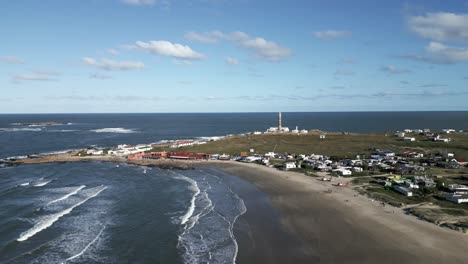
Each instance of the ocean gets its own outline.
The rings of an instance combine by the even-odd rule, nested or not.
[[[214,168],[205,167],[193,170],[168,170],[124,164],[90,162],[25,165],[14,167],[0,167],[0,263],[234,263],[240,254],[238,236],[246,236],[244,216],[257,208],[249,208],[248,197],[257,192],[249,201],[268,200],[254,186],[247,182]],[[121,144],[151,143],[166,140],[220,136],[265,130],[277,124],[277,113],[219,113],[215,114],[66,114],[0,115],[0,158],[66,151],[90,146],[109,147]],[[283,113],[283,125],[292,128],[363,133],[416,128],[440,129],[445,128],[468,129],[468,112],[364,112],[360,113]],[[17,125],[21,123],[58,121],[63,125],[41,126]],[[275,214],[272,207],[268,213]]]

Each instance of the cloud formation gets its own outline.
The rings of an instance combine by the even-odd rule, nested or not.
[[[12,56],[6,56],[4,57],[0,57],[0,62],[2,62],[10,64],[25,64],[25,61],[16,57]]]
[[[397,74],[410,73],[411,71],[407,69],[396,67],[392,65],[387,65],[389,66],[383,66],[379,69],[382,71],[391,74]]]
[[[120,54],[121,53],[117,50],[113,49],[108,49],[107,52],[108,53],[115,56],[116,55]]]
[[[148,42],[138,41],[133,45],[126,46],[131,49],[139,50],[162,56],[172,57],[177,59],[190,60],[198,60],[206,58],[204,55],[193,50],[188,46],[176,43],[172,43],[168,41],[161,40],[159,41],[150,41]]]
[[[253,55],[263,60],[270,61],[278,61],[283,59],[291,55],[291,50],[276,43],[265,39],[260,37],[256,37],[252,38],[247,34],[243,32],[239,31],[228,33],[224,33],[220,31],[214,31],[202,33],[194,32],[193,31],[186,34],[185,37],[186,39],[199,42],[212,44],[217,43],[223,40],[231,41],[235,43],[240,47],[252,52]]]
[[[240,62],[236,59],[231,57],[227,57],[225,60],[225,63],[228,65],[238,65],[239,63]]]
[[[468,61],[468,48],[462,47],[449,46],[438,42],[430,42],[425,49],[427,54],[425,55],[408,54],[402,55],[400,57],[413,60],[426,62],[430,63],[441,64],[451,64],[463,62]]]
[[[13,80],[16,81],[55,81],[55,79],[49,77],[49,76],[38,74],[16,74],[14,75],[13,76]]]
[[[444,12],[440,12],[436,13],[430,13],[420,16],[413,16],[408,18],[408,23],[410,30],[422,37],[438,41],[459,41],[468,42],[468,14],[460,14]]]
[[[106,70],[128,70],[141,69],[145,67],[144,63],[143,62],[133,61],[114,61],[116,60],[105,59],[97,60],[93,58],[86,57],[81,60],[85,63],[90,66]]]
[[[350,31],[330,30],[326,30],[324,31],[317,31],[313,33],[313,36],[316,38],[323,40],[333,40],[342,38],[346,38],[352,36],[352,32]]]

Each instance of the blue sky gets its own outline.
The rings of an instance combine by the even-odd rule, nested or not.
[[[3,1],[0,5],[0,113],[76,113],[99,112],[258,112],[281,111],[388,111],[421,110],[468,110],[468,1],[343,1],[191,0],[98,0],[66,1],[54,0],[32,1]]]

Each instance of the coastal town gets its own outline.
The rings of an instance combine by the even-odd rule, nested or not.
[[[329,183],[331,192],[340,190],[334,188],[351,188],[373,200],[381,202],[382,206],[389,205],[401,208],[422,219],[465,232],[468,228],[468,163],[465,157],[457,154],[450,146],[457,142],[454,138],[467,135],[463,130],[443,129],[439,131],[432,131],[428,129],[407,129],[387,133],[369,140],[367,151],[354,152],[352,145],[340,146],[352,149],[344,155],[321,153],[299,152],[298,147],[293,151],[280,151],[284,144],[278,141],[270,151],[263,151],[268,142],[264,142],[259,145],[251,143],[238,144],[242,139],[250,142],[273,141],[279,138],[287,140],[287,147],[305,145],[304,140],[293,143],[293,139],[315,140],[314,147],[324,143],[327,150],[334,147],[333,143],[341,137],[358,137],[345,132],[335,133],[316,130],[292,129],[282,126],[282,116],[279,112],[277,126],[268,128],[265,132],[257,131],[236,135],[231,135],[193,139],[167,140],[152,144],[142,144],[132,145],[122,144],[112,148],[103,148],[93,147],[69,153],[75,157],[72,161],[91,160],[126,162],[149,165],[154,164],[174,164],[178,161],[201,162],[225,161],[257,164],[262,166],[300,173],[313,177],[320,181]],[[41,157],[31,155],[25,160],[11,160],[12,163],[34,163],[39,161]],[[384,144],[385,148],[379,148],[380,138],[393,142]],[[230,140],[241,146],[236,149],[229,149]],[[430,145],[430,149],[413,145],[419,142]],[[393,150],[387,146],[394,146]]]

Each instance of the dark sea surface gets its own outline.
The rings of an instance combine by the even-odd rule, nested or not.
[[[250,258],[240,252],[236,235],[243,237],[242,228],[249,226],[242,217],[257,210],[248,206],[269,199],[249,183],[213,168],[203,168],[195,170],[167,170],[123,164],[91,162],[87,163],[71,163],[26,165],[15,167],[0,167],[0,263],[224,263],[234,263],[238,255],[243,259]],[[109,147],[121,144],[152,143],[164,140],[219,136],[265,130],[277,124],[277,113],[220,113],[216,114],[70,114],[0,115],[0,159],[10,157],[63,151],[91,146]],[[292,128],[355,132],[359,133],[401,130],[406,128],[455,129],[468,129],[468,112],[363,112],[359,113],[283,113],[283,125]],[[42,126],[14,125],[20,123],[46,121],[60,122],[64,125]],[[260,210],[264,214],[275,214],[274,210],[264,207]],[[271,229],[275,230],[276,226],[270,221]]]

